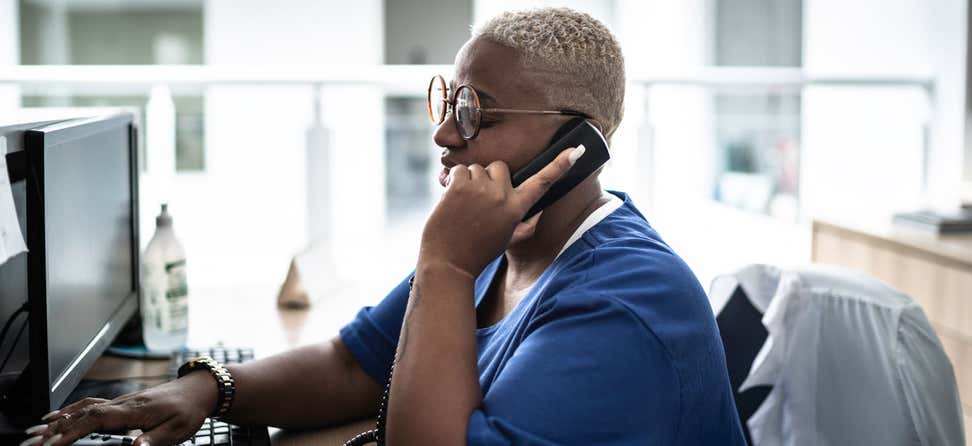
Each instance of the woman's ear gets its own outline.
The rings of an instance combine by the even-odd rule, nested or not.
[[[597,119],[590,117],[585,118],[592,123],[597,129],[605,138],[605,139],[609,141],[609,136],[605,134],[604,130],[604,126]]]

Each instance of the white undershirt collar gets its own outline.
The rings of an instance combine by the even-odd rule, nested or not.
[[[624,204],[622,200],[613,194],[607,193],[609,200],[595,210],[584,220],[567,241],[557,255],[558,257],[575,242],[582,237],[585,232],[597,224],[617,209]]]

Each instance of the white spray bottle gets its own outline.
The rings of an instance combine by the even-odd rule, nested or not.
[[[170,352],[185,347],[188,331],[188,290],[186,278],[186,260],[183,248],[175,236],[172,226],[172,218],[167,209],[167,204],[162,204],[161,212],[156,219],[156,232],[148,244],[142,259],[142,290],[141,309],[144,341],[147,349],[157,352]]]

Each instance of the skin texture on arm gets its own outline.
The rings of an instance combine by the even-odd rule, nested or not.
[[[397,360],[388,407],[387,441],[388,445],[419,444],[464,444],[467,424],[472,409],[482,404],[476,360],[475,325],[475,310],[473,306],[473,278],[446,265],[430,265],[417,270],[398,346]]]
[[[382,390],[381,386],[365,373],[338,336],[327,342],[303,347],[253,362],[227,366],[237,384],[238,390],[232,411],[224,419],[235,424],[271,425],[286,428],[308,428],[339,424],[376,415],[376,402]]]

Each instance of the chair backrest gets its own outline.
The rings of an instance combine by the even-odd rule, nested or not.
[[[862,274],[831,267],[813,266],[783,271],[772,267],[754,265],[715,281],[710,294],[720,318],[738,317],[738,305],[725,297],[727,280],[734,280],[741,295],[747,297],[755,309],[765,310],[760,324],[768,333],[742,385],[736,388],[740,416],[751,402],[741,398],[754,390],[770,388],[768,395],[747,421],[753,445],[832,445],[857,444],[906,445],[964,445],[961,410],[952,366],[921,308],[905,295],[876,280]],[[724,334],[728,364],[748,361],[752,351],[733,349]],[[743,316],[751,326],[753,317]],[[721,321],[720,328],[733,325]],[[732,358],[742,353],[745,358]]]
[[[761,322],[764,313],[754,305],[743,288],[735,283],[728,298],[717,314],[716,319],[726,356],[728,372],[737,410],[747,442],[752,444],[750,431],[746,423],[768,396],[771,386],[758,386],[741,393],[739,389],[749,374],[752,365],[768,336],[768,332]]]

